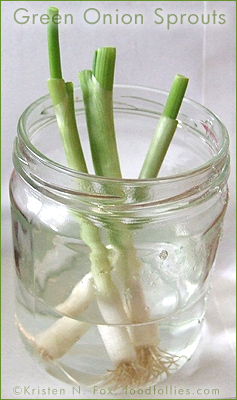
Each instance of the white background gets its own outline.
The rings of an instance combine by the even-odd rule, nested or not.
[[[61,15],[67,13],[73,14],[73,25],[60,24],[63,71],[65,80],[71,80],[77,85],[77,74],[79,70],[90,68],[94,50],[101,46],[113,46],[117,47],[116,83],[136,84],[169,90],[173,78],[176,73],[187,75],[190,79],[187,96],[202,103],[216,113],[226,126],[229,132],[232,170],[229,182],[230,192],[230,201],[225,222],[224,234],[219,251],[212,292],[200,346],[190,362],[176,375],[160,386],[171,385],[177,388],[192,388],[190,398],[201,398],[195,394],[197,389],[220,389],[219,396],[207,395],[202,398],[228,398],[235,396],[234,368],[234,329],[235,279],[234,275],[235,251],[235,122],[235,1],[100,1],[57,1],[2,1],[2,200],[2,336],[3,342],[2,399],[23,398],[80,398],[78,394],[73,396],[70,387],[45,374],[30,358],[23,348],[14,328],[14,300],[13,267],[8,194],[8,182],[12,168],[11,153],[18,117],[30,103],[47,92],[46,80],[49,76],[46,37],[46,25],[40,24],[38,19],[34,25],[31,20],[26,24],[17,24],[13,17],[15,10],[19,8],[28,9],[27,15],[44,14],[49,5],[59,6]],[[65,388],[66,396],[14,395],[13,387],[17,385],[35,388]],[[89,8],[96,8],[101,15],[110,13],[113,17],[112,25],[99,23],[91,25],[85,22],[83,14]],[[180,14],[196,14],[200,18],[202,13],[210,14],[210,25],[184,23],[180,24]],[[115,17],[116,13],[120,16],[124,14],[142,14],[144,18],[143,25],[116,23]],[[176,14],[179,21],[168,29],[165,21],[159,25],[153,22],[159,20],[154,13],[155,8],[161,8],[160,14],[166,19],[166,14]],[[185,396],[168,394],[160,398],[186,398]],[[220,14],[224,14],[226,23],[222,25],[218,23]],[[120,394],[120,398],[139,398],[139,395],[124,396]],[[93,398],[93,395],[81,394],[81,398]],[[213,16],[214,9],[217,15],[214,25]],[[158,396],[147,395],[147,398],[159,398]]]

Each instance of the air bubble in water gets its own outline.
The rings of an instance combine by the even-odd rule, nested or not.
[[[159,255],[159,257],[163,260],[165,260],[168,256],[168,252],[166,250],[162,250]]]

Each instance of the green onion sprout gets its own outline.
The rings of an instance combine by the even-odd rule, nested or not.
[[[116,142],[113,112],[113,90],[114,70],[116,53],[115,48],[109,47],[99,49],[95,52],[93,64],[93,71],[86,70],[79,73],[79,77],[85,108],[88,131],[95,173],[99,175],[108,177],[121,178],[121,174]]]
[[[188,78],[187,78],[179,74],[175,76],[167,101],[154,134],[149,148],[143,165],[139,177],[140,179],[151,178],[156,178],[161,166],[176,129],[178,122],[176,119],[188,84]]]

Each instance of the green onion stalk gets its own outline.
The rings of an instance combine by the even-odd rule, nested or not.
[[[73,318],[80,316],[81,303],[89,304],[92,298],[92,291],[88,289],[87,285],[95,284],[96,290],[96,297],[102,315],[105,321],[110,324],[125,324],[129,322],[121,300],[119,292],[111,277],[111,268],[108,250],[101,241],[99,228],[94,225],[86,218],[79,214],[73,214],[78,221],[81,229],[81,236],[83,240],[90,248],[91,274],[91,278],[79,283],[80,292],[80,296],[77,295],[78,287],[71,295],[67,302],[67,312],[68,316],[64,317],[48,330],[41,333],[35,338],[35,347],[40,354],[46,359],[54,359],[68,350],[69,342],[72,346],[85,332],[90,326],[82,322],[75,323],[67,317],[69,316]],[[57,121],[67,160],[69,167],[84,173],[88,173],[78,133],[75,114],[73,94],[73,84],[70,82],[65,82],[62,77],[59,42],[58,27],[52,20],[53,16],[58,13],[58,8],[50,7],[48,11],[50,22],[48,25],[48,42],[50,73],[51,77],[48,81],[49,92],[54,106]],[[114,351],[113,340],[104,339],[105,345],[113,362],[116,364],[127,362],[128,358],[134,361],[137,357],[126,327],[114,328],[110,327],[109,331],[110,339],[114,338],[117,348],[121,351]],[[103,337],[106,336],[106,326],[104,328]],[[57,344],[52,346],[53,341]]]
[[[143,366],[146,372],[143,376],[144,381],[155,383],[160,376],[169,374],[170,370],[175,366],[178,359],[159,348],[159,332],[157,323],[143,324],[141,323],[150,321],[149,310],[147,306],[142,287],[139,272],[140,266],[140,262],[137,256],[136,250],[133,245],[131,235],[126,229],[120,228],[120,235],[118,230],[114,230],[111,239],[111,243],[117,251],[117,259],[115,265],[115,269],[123,280],[124,286],[129,288],[129,295],[124,304],[128,317],[133,324],[129,329],[131,338],[136,348],[138,363]],[[188,79],[181,75],[176,75],[173,82],[164,110],[159,120],[139,176],[140,179],[146,179],[155,178],[159,171],[172,139],[178,123],[177,117],[188,83]]]
[[[109,326],[103,325],[98,328],[109,355],[114,365],[114,370],[106,373],[102,383],[115,388],[142,386],[155,383],[160,376],[168,374],[171,367],[176,364],[176,357],[167,353],[159,348],[159,335],[157,322],[152,323],[141,283],[140,274],[141,264],[128,227],[121,221],[104,223],[109,233],[109,239],[115,255],[111,261],[106,247],[102,242],[99,228],[79,213],[73,213],[81,229],[81,237],[90,250],[91,271],[76,286],[66,301],[56,307],[63,316],[46,331],[39,333],[35,339],[35,347],[44,359],[52,360],[61,357],[89,329],[90,324],[75,320],[88,307],[92,300],[96,297],[101,315]],[[79,77],[83,98],[94,170],[97,175],[113,178],[122,178],[117,149],[113,111],[113,86],[116,51],[114,47],[103,47],[95,52],[92,70],[86,70],[79,73]],[[52,16],[58,13],[57,8],[49,7],[50,22],[48,26],[48,41],[50,72],[51,77],[48,81],[48,86],[54,107],[60,133],[69,167],[83,173],[88,173],[77,129],[73,98],[73,84],[63,81],[61,69],[58,28],[52,21]],[[156,129],[139,176],[140,179],[156,178],[177,126],[177,117],[187,85],[188,79],[181,75],[176,75],[166,104]],[[111,274],[113,270],[123,287],[123,295],[121,296]],[[106,194],[120,194],[112,193],[111,185]]]
[[[113,268],[119,279],[122,281],[124,294],[123,299],[124,308],[129,318],[130,324],[135,324],[128,328],[130,337],[136,350],[138,364],[143,367],[143,374],[135,377],[140,385],[158,381],[156,380],[161,374],[167,374],[170,367],[174,365],[176,361],[174,357],[166,353],[159,348],[159,342],[158,327],[156,323],[149,323],[151,321],[142,286],[139,272],[140,272],[141,263],[134,245],[132,235],[128,227],[116,219],[116,223],[110,223],[108,228],[111,245],[115,251],[116,257],[113,261]],[[163,160],[178,124],[176,118],[188,83],[188,79],[178,74],[175,78],[164,110],[154,134],[153,138],[141,171],[142,178],[147,179],[152,178],[156,176],[161,166],[160,158],[163,162]],[[86,95],[83,94],[85,104],[87,119],[91,122],[87,126],[93,125],[93,112],[91,112],[91,104],[96,108],[96,97],[93,92],[93,85],[91,85],[89,93],[86,85]],[[122,366],[120,364],[115,372],[114,376],[110,380],[117,378],[118,386],[120,378],[125,372],[121,370]],[[96,135],[96,131],[91,130],[89,136]],[[104,169],[102,172],[106,176],[109,172]],[[93,103],[89,100],[93,97]],[[103,159],[99,162],[103,165]],[[80,77],[85,75],[81,72]],[[97,63],[98,61],[98,51],[97,53]],[[97,83],[95,89],[97,92]],[[155,145],[156,151],[153,151]]]

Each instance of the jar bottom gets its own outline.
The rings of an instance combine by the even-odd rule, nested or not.
[[[75,386],[77,391],[85,390],[94,392],[101,390],[110,389],[114,395],[129,389],[131,390],[144,389],[162,382],[166,380],[171,375],[179,370],[191,357],[195,351],[199,343],[201,335],[201,328],[197,335],[189,345],[175,356],[175,365],[170,369],[168,373],[162,373],[156,381],[152,380],[140,385],[132,383],[123,387],[116,386],[116,382],[111,382],[108,375],[108,372],[103,375],[97,375],[89,371],[93,364],[83,366],[82,355],[75,357],[78,361],[78,365],[74,367],[70,367],[67,363],[60,360],[53,360],[49,362],[45,362],[36,355],[29,341],[24,334],[20,331],[21,338],[27,350],[40,366],[49,374],[60,381]],[[87,348],[85,345],[85,350],[89,351],[91,357],[96,357],[96,353],[104,351],[103,348],[92,349],[87,344]],[[105,361],[103,360],[98,361],[103,363]]]
[[[143,369],[145,370],[146,378],[132,379],[124,380],[122,376],[123,371],[120,371],[119,379],[114,372],[114,367],[109,357],[96,324],[91,324],[89,329],[86,332],[62,357],[49,361],[44,361],[37,353],[34,346],[34,342],[39,332],[42,332],[59,320],[47,310],[37,310],[34,296],[29,293],[23,286],[18,286],[16,308],[16,316],[18,328],[23,341],[27,349],[33,357],[37,359],[45,370],[50,374],[61,381],[93,391],[96,387],[104,389],[109,388],[116,393],[122,392],[127,388],[136,389],[149,387],[163,381],[170,375],[174,373],[182,367],[191,356],[197,347],[200,337],[203,318],[205,310],[206,298],[207,294],[205,293],[193,304],[188,306],[187,310],[181,310],[169,318],[153,323],[158,325],[160,338],[160,342],[157,347],[153,346],[151,355],[153,363],[149,365],[146,354],[143,363]],[[156,356],[164,365],[163,372],[157,373],[157,369]],[[150,352],[152,346],[147,347]],[[146,350],[142,349],[144,355]],[[139,365],[142,364],[139,360]]]

